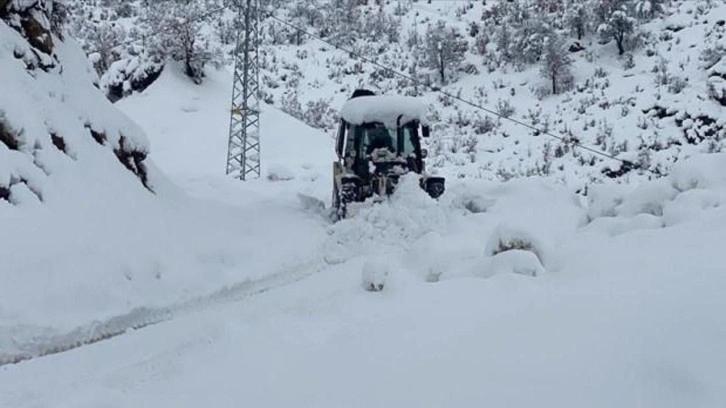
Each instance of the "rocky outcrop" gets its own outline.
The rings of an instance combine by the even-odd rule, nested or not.
[[[153,192],[153,184],[147,166],[148,146],[142,131],[115,108],[93,84],[97,78],[82,49],[72,39],[64,40],[54,23],[63,20],[53,14],[57,0],[22,1],[18,0],[0,0],[0,68],[2,87],[0,94],[0,200],[19,206],[33,202],[45,203],[47,198],[60,198],[55,184],[77,186],[86,174],[92,174],[100,181],[115,185],[121,182],[127,187],[119,191],[125,194],[134,189]],[[93,191],[79,189],[74,194],[97,194]],[[138,180],[137,184],[127,182],[129,175]]]

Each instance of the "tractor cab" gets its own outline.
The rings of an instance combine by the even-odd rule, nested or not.
[[[336,151],[338,159],[334,165],[334,181],[333,204],[341,218],[347,215],[347,205],[352,202],[361,202],[370,197],[377,196],[381,197],[389,195],[393,192],[400,176],[411,172],[421,175],[421,186],[434,198],[438,198],[444,191],[444,178],[425,175],[425,160],[427,152],[421,145],[421,139],[429,136],[429,128],[425,121],[426,106],[420,101],[414,98],[395,96],[377,96],[368,90],[358,90],[344,106],[336,140]]]

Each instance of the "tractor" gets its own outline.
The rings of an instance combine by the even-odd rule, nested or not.
[[[430,129],[425,120],[426,106],[418,99],[393,95],[375,95],[372,91],[360,89],[355,91],[343,107],[336,143],[337,160],[333,166],[333,189],[332,206],[338,220],[350,216],[350,204],[364,202],[372,197],[374,201],[381,201],[393,193],[401,176],[412,172],[420,176],[419,185],[435,200],[445,192],[445,178],[427,175],[424,160],[427,156],[427,150],[421,147],[421,139],[429,137]]]

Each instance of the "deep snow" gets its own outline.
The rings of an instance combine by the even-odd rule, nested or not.
[[[209,303],[202,308],[188,308],[172,320],[79,349],[0,368],[0,407],[30,407],[369,406],[721,407],[726,405],[726,358],[721,350],[726,338],[724,318],[726,279],[721,256],[726,219],[726,154],[697,155],[676,165],[668,178],[642,184],[593,187],[586,199],[572,193],[572,188],[536,177],[502,182],[450,178],[446,195],[434,202],[411,180],[405,180],[393,198],[380,204],[361,208],[355,217],[332,225],[298,198],[298,192],[327,201],[330,193],[332,139],[268,107],[263,115],[263,180],[241,183],[223,177],[230,76],[223,71],[212,71],[204,87],[189,85],[176,69],[168,69],[150,89],[118,104],[149,136],[151,157],[174,184],[159,196],[125,194],[105,179],[81,178],[103,200],[92,195],[86,202],[69,193],[44,206],[0,208],[1,225],[14,233],[0,248],[4,275],[0,289],[1,347],[9,352],[38,337],[65,331],[142,306],[168,305],[287,269],[309,277],[232,302]],[[368,292],[361,282],[384,279],[383,291]]]

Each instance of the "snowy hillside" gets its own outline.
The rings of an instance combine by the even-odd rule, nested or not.
[[[241,282],[267,276],[281,269],[311,259],[324,233],[316,216],[307,214],[295,194],[305,188],[263,182],[243,186],[219,176],[216,183],[200,181],[197,186],[204,200],[191,199],[163,175],[148,156],[153,149],[141,128],[105,99],[93,85],[93,74],[80,48],[71,38],[52,37],[53,49],[49,55],[34,47],[13,26],[13,16],[0,22],[0,63],[3,72],[0,99],[0,224],[3,228],[0,255],[0,363],[46,352],[58,337],[67,345],[101,336],[119,322],[140,322],[150,318],[141,308],[165,307],[215,292]],[[190,172],[196,175],[220,173],[213,163],[223,161],[227,120],[221,120],[217,132],[182,133],[180,129],[191,131],[184,113],[195,100],[183,93],[183,82],[174,81],[172,70],[157,84],[159,99],[151,103],[166,106],[178,116],[176,129],[167,122],[172,112],[145,107],[146,125],[164,117],[161,128],[146,129],[158,133],[159,161],[182,186]],[[316,180],[329,173],[329,138],[270,108],[263,116],[272,126],[265,129],[271,140],[286,138],[280,145],[301,152],[299,162],[285,160],[285,167],[274,170],[284,176],[291,172],[300,180]],[[227,91],[222,99],[210,82],[201,104],[212,109],[203,112],[202,123],[216,122],[226,109]],[[282,234],[300,242],[294,247],[280,249],[277,257],[269,257],[264,248],[276,247]],[[329,184],[323,181],[324,193],[312,183],[305,183],[307,194],[329,195]],[[272,167],[286,149],[271,150],[264,157]],[[169,155],[167,149],[179,134],[188,138]],[[312,161],[306,149],[324,162],[323,169],[308,166]],[[178,163],[192,170],[177,173],[171,163]],[[32,8],[27,13],[42,22],[43,14]],[[230,76],[223,75],[218,89],[229,84]],[[253,210],[244,210],[252,199],[257,200]],[[291,144],[289,132],[303,140]],[[14,14],[24,18],[25,8]],[[174,103],[183,99],[184,107]]]
[[[638,1],[622,0],[486,2],[467,0],[437,1],[390,1],[328,0],[265,1],[276,17],[356,53],[351,55],[274,19],[263,19],[262,79],[266,101],[316,127],[331,131],[343,102],[356,87],[364,86],[381,92],[420,96],[431,105],[431,120],[436,124],[432,145],[432,170],[451,176],[503,180],[539,174],[561,181],[582,192],[592,183],[654,178],[667,174],[674,162],[700,152],[717,152],[723,149],[724,125],[719,116],[724,86],[720,66],[726,5],[718,1]],[[74,23],[89,49],[118,40],[132,40],[144,32],[144,24],[128,25],[150,12],[135,2],[116,7],[100,8],[91,0],[77,0],[73,7],[95,17],[92,27],[83,24],[86,19]],[[132,47],[117,47],[106,57],[118,67],[104,72],[104,86],[120,86],[132,93],[135,76],[159,69],[159,62],[142,62],[148,48],[152,60],[160,48],[135,42]],[[231,53],[234,32],[230,29],[233,13],[229,9],[204,18],[195,30],[200,41],[211,44],[189,54],[211,65],[230,63],[227,54],[202,51],[223,49]],[[551,81],[540,72],[553,55],[557,61],[572,60],[566,72],[559,73],[558,95],[549,95]],[[561,138],[557,140],[428,89],[432,86]],[[622,55],[608,31],[621,9],[626,11],[630,30],[624,34]],[[444,54],[443,84],[438,69],[432,65],[436,44],[443,44],[455,54]],[[575,147],[578,143],[633,164],[627,164]],[[173,12],[191,19],[200,11],[174,8]],[[388,67],[417,80],[417,84],[381,67]],[[221,3],[208,0],[204,10],[215,10]],[[119,74],[126,66],[134,67],[133,73]],[[380,67],[360,60],[357,56],[376,61]],[[104,34],[110,37],[100,43],[95,38]]]

